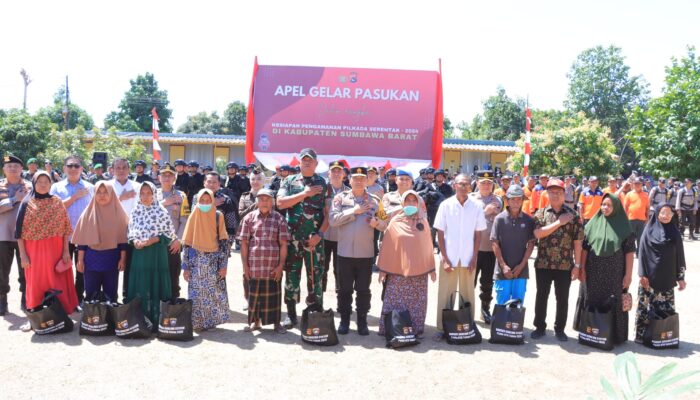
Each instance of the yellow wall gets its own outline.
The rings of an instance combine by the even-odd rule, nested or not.
[[[185,146],[183,145],[170,145],[169,148],[169,153],[170,161],[171,165],[174,165],[175,160],[179,159],[183,159],[184,161],[185,155]]]
[[[506,169],[506,163],[508,156],[508,154],[502,153],[491,153],[491,164],[493,168],[499,167],[503,170],[505,171]]]
[[[445,154],[443,162],[444,169],[448,169],[451,171],[457,171],[461,163],[461,152],[459,151],[445,150]]]
[[[228,163],[229,159],[230,148],[228,147],[221,147],[215,146],[214,149],[214,153],[213,158],[215,163],[218,159],[223,159],[224,161]]]

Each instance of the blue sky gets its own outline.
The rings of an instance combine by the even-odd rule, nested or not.
[[[633,74],[644,75],[654,96],[663,88],[664,70],[671,58],[686,55],[686,46],[700,43],[700,2],[686,1],[442,1],[256,1],[244,2],[200,0],[196,1],[3,1],[0,24],[3,46],[0,61],[0,108],[21,107],[23,84],[18,70],[25,68],[33,80],[29,87],[28,106],[30,112],[49,104],[55,91],[69,74],[72,101],[91,113],[99,127],[108,112],[115,110],[132,77],[147,71],[154,73],[161,87],[169,92],[175,128],[198,111],[221,111],[233,100],[247,101],[254,56],[263,64],[435,70],[442,58],[445,114],[453,121],[469,120],[481,110],[481,102],[502,85],[510,96],[528,97],[533,108],[561,108],[567,92],[567,73],[577,54],[589,47],[612,44],[621,47]]]

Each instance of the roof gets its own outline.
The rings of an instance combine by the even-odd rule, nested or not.
[[[200,144],[223,145],[229,146],[233,145],[244,146],[246,139],[245,135],[227,135],[187,133],[159,133],[159,142],[163,144]],[[521,150],[511,141],[477,140],[472,140],[457,138],[445,138],[443,141],[443,150],[461,150],[485,152],[515,153]],[[140,139],[146,141],[152,138],[151,132],[116,132],[117,135],[127,140],[136,139]],[[88,137],[93,136],[92,132],[86,132]]]

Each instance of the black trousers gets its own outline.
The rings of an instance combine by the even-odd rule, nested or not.
[[[78,251],[77,246],[69,242],[69,253],[71,258],[73,259],[74,265],[76,265],[75,283],[75,287],[77,296],[78,303],[80,303],[84,300],[85,292],[84,276],[82,272],[77,271]]]
[[[17,242],[13,241],[0,241],[0,296],[6,296],[10,290],[9,278],[13,261],[13,259],[16,260],[19,274],[18,282],[21,295],[24,296],[26,285],[24,271],[21,264],[19,249]]]
[[[170,276],[171,280],[172,296],[174,298],[179,298],[181,288],[179,284],[180,280],[181,260],[181,253],[172,254],[168,249],[168,260]]]
[[[695,228],[695,223],[696,215],[693,215],[693,210],[681,210],[680,229],[681,233],[684,233],[686,227],[688,227],[688,231],[690,235],[693,235]]]
[[[332,266],[333,274],[335,281],[336,293],[338,290],[338,279],[337,274],[338,268],[337,243],[336,241],[324,240],[324,267],[322,281],[322,291],[325,292],[327,287],[328,275],[329,270],[331,265],[331,254],[333,257]]]
[[[492,291],[494,282],[493,277],[496,260],[495,253],[488,251],[479,251],[477,257],[474,287],[479,283],[480,292],[479,297],[481,301],[482,309],[489,310],[492,299]]]
[[[554,283],[556,303],[556,315],[554,327],[555,332],[563,332],[565,328],[568,312],[568,307],[569,291],[571,284],[571,272],[566,270],[536,269],[536,286],[537,290],[536,295],[534,327],[539,330],[546,330],[547,305],[552,283]]]
[[[695,228],[694,233],[697,234],[700,232],[700,210],[696,213],[695,218]]]
[[[370,286],[372,274],[372,262],[373,258],[350,258],[339,256],[338,259],[338,272],[337,272],[339,288],[338,295],[338,310],[339,314],[349,316],[352,312],[352,297],[354,291],[355,293],[356,309],[358,316],[366,316],[369,311],[371,298]]]
[[[122,293],[123,301],[126,302],[128,290],[129,273],[134,249],[133,245],[129,244],[127,248],[126,253],[126,260],[125,267],[123,275],[122,284]]]

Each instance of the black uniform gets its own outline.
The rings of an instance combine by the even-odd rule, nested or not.
[[[393,192],[398,190],[398,187],[396,181],[392,182],[387,179],[382,185],[384,189],[385,193]]]
[[[176,188],[181,191],[185,193],[190,201],[191,201],[191,199],[189,195],[189,186],[190,176],[186,173],[182,172],[184,173],[179,174],[178,172],[175,184]]]
[[[189,190],[187,194],[191,205],[193,196],[199,192],[200,190],[204,188],[204,184],[205,176],[197,171],[196,173],[190,176],[188,182],[189,186]]]
[[[144,173],[145,174],[139,175],[137,174],[131,175],[130,179],[134,180],[139,183],[141,184],[147,181],[155,184],[155,183],[152,178],[148,175]]]

